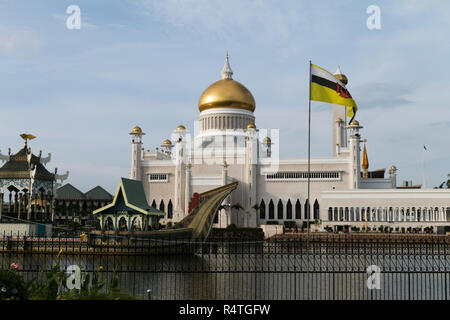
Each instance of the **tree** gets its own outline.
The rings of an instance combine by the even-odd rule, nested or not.
[[[450,174],[447,175],[447,180],[441,183],[438,188],[441,189],[445,188],[446,189],[450,189]]]
[[[237,210],[238,214],[239,217],[239,211],[244,209],[240,203],[238,202],[236,203],[232,205],[231,204],[231,209],[233,209]]]
[[[258,215],[258,212],[261,208],[262,207],[257,204],[255,204],[251,207],[255,210],[255,216],[258,222],[258,226],[259,224],[260,215]]]

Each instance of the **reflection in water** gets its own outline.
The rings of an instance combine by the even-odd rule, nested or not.
[[[63,255],[58,259],[55,255],[35,254],[1,254],[0,259],[0,266],[7,268],[11,262],[19,263],[22,267],[26,278],[31,279],[42,269],[49,268],[59,261],[60,267],[64,269],[71,265],[80,265],[82,270],[92,272],[103,266],[102,275],[109,278],[114,270],[119,274],[119,285],[129,293],[142,298],[147,298],[146,290],[151,289],[151,299],[447,299],[450,295],[450,257],[448,247],[430,248],[419,245],[409,246],[407,251],[402,246],[349,248],[318,245],[312,246],[307,254],[304,248],[278,247],[262,244],[242,247],[238,245],[218,244],[200,248],[196,255],[136,255],[126,254],[104,255],[93,254],[87,255]],[[366,284],[368,277],[366,270],[369,265],[375,265],[381,268],[380,290],[369,290]]]

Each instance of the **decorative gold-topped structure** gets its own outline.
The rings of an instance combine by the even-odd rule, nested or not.
[[[350,124],[350,126],[359,126],[360,125],[358,121],[357,120],[353,120]]]
[[[27,141],[30,140],[35,139],[36,137],[36,136],[29,134],[24,133],[20,135],[24,141],[24,147],[27,147]]]
[[[251,123],[250,122],[247,126],[247,129],[256,129],[256,128],[255,124]]]
[[[167,139],[163,141],[163,145],[168,145],[168,146],[172,145],[171,141],[168,139]]]
[[[181,125],[179,125],[176,129],[177,131],[181,131],[186,130],[185,126]]]
[[[132,130],[133,131],[129,133],[131,134],[141,134],[143,133],[141,128],[139,126],[135,126]]]
[[[338,68],[335,73],[334,76],[341,82],[345,85],[349,84],[348,83],[348,78],[343,74],[342,73],[340,69],[340,66],[338,66]]]
[[[254,112],[255,108],[255,100],[253,96],[247,88],[239,82],[232,79],[232,75],[233,73],[229,65],[229,58],[227,53],[225,64],[221,74],[222,75],[222,79],[213,83],[204,91],[199,100],[198,107],[201,112],[209,109],[218,108],[230,108],[248,110],[246,111]]]
[[[367,154],[366,146],[364,143],[363,156],[361,164],[362,169],[368,169],[369,167],[368,155]]]

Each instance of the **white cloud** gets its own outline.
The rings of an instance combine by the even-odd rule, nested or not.
[[[0,26],[0,53],[6,56],[12,57],[25,58],[30,58],[37,54],[41,49],[44,44],[43,40],[37,32],[29,28],[24,27],[6,26]]]

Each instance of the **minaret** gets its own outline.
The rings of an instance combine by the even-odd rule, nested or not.
[[[257,217],[256,213],[254,209],[252,209],[253,205],[257,203],[257,199],[256,196],[257,192],[256,188],[257,166],[257,145],[258,143],[256,126],[251,122],[247,127],[247,132],[248,134],[246,138],[247,139],[246,150],[246,193],[245,191],[246,196],[244,201],[244,205],[245,215],[249,218],[244,223],[244,227],[257,227]]]
[[[179,125],[175,131],[175,177],[174,181],[175,185],[174,196],[175,202],[174,211],[176,219],[173,221],[178,221],[182,219],[186,214],[188,209],[184,203],[186,199],[188,193],[183,190],[183,181],[185,174],[187,178],[187,169],[184,161],[186,154],[186,129],[183,125]],[[186,179],[185,184],[189,182]],[[183,205],[185,206],[183,211]]]
[[[392,165],[389,171],[391,181],[392,185],[392,188],[395,189],[397,185],[397,177],[396,173],[398,169],[397,168],[395,165]]]
[[[129,133],[132,137],[132,161],[130,173],[130,179],[137,180],[142,180],[141,162],[142,158],[142,136],[145,134],[139,126],[137,126]]]
[[[359,131],[362,127],[357,120],[353,120],[346,128],[350,130],[350,136],[349,140],[350,144],[351,169],[349,173],[350,179],[350,189],[358,189],[360,182],[360,170],[361,166],[360,155],[360,143],[361,139]]]
[[[333,117],[333,156],[338,156],[340,152],[341,148],[347,148],[347,137],[345,128],[346,118],[346,107],[341,105],[333,105],[332,109]],[[334,75],[339,81],[345,85],[347,85],[348,81],[347,77],[342,73],[339,66],[338,67]]]
[[[361,165],[362,171],[362,178],[364,179],[368,179],[368,173],[369,163],[367,153],[366,146],[364,143],[363,156]]]

